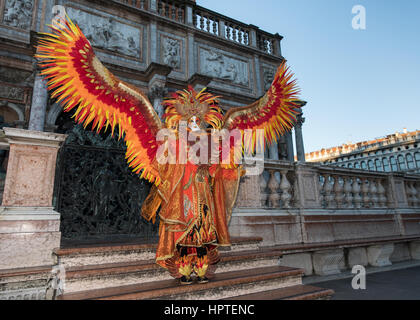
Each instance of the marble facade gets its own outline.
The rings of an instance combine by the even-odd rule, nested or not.
[[[1,8],[0,36],[11,42],[8,52],[0,52],[0,109],[15,112],[11,125],[32,129],[22,130],[5,127],[0,136],[0,147],[8,152],[7,172],[0,215],[0,269],[28,268],[53,265],[52,250],[60,245],[60,214],[52,208],[53,187],[57,152],[65,137],[52,132],[61,111],[59,106],[49,99],[45,84],[34,66],[31,36],[30,30],[46,31],[46,25],[54,18],[53,9],[55,5],[63,5],[69,15],[81,24],[96,49],[97,55],[112,72],[146,92],[159,114],[163,112],[161,100],[171,92],[190,84],[197,89],[207,86],[214,94],[223,96],[223,105],[226,109],[251,103],[264,94],[271,82],[276,68],[282,60],[280,45],[281,37],[273,35],[269,52],[257,41],[260,30],[255,26],[240,24],[223,16],[211,17],[214,13],[208,12],[210,19],[199,18],[191,1],[175,1],[180,4],[175,15],[160,12],[156,1],[131,1],[137,5],[128,5],[126,1],[52,1],[33,1],[31,12],[26,0],[0,0]],[[267,150],[264,175],[246,177],[242,179],[230,226],[231,236],[262,236],[264,246],[276,246],[344,241],[353,242],[364,238],[416,236],[420,234],[420,179],[417,175],[401,174],[369,173],[341,168],[333,168],[305,163],[304,142],[302,128],[305,119],[300,115],[295,134],[297,160],[295,164],[292,133],[288,133],[277,145]],[[340,248],[328,250],[314,249],[286,254],[280,263],[295,267],[304,267],[306,275],[315,274],[325,275],[337,273],[354,263],[365,265],[383,265],[410,258],[419,259],[420,246],[418,241],[407,241],[402,244],[369,244],[344,250]],[[27,20],[14,18],[19,11]]]

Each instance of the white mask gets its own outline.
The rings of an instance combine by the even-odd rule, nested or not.
[[[194,116],[189,119],[188,124],[188,125],[192,132],[200,131],[201,129],[199,125],[199,123],[202,121],[195,116]]]

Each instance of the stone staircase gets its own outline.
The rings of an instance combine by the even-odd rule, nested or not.
[[[85,299],[108,300],[149,299],[193,300],[220,299],[239,299],[243,300],[274,299],[328,299],[334,292],[330,290],[302,285],[302,277],[304,273],[303,269],[279,266],[279,258],[282,254],[280,250],[259,247],[261,238],[237,238],[232,240],[233,244],[230,250],[221,251],[221,258],[215,275],[209,283],[182,286],[165,271],[154,262],[156,244],[135,244],[76,247],[56,250],[55,254],[59,265],[64,266],[66,272],[64,293],[56,298],[62,300],[78,300]]]

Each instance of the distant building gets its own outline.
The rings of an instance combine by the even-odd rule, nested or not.
[[[403,133],[397,133],[389,135],[385,137],[369,141],[365,141],[352,144],[345,144],[335,147],[307,153],[305,156],[307,162],[317,162],[328,165],[373,171],[388,172],[401,172],[420,173],[420,129],[409,133],[405,128]]]

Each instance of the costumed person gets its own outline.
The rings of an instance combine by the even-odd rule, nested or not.
[[[97,58],[90,43],[79,28],[67,17],[65,21],[57,22],[52,26],[52,33],[41,33],[36,56],[40,61],[43,75],[49,80],[47,84],[53,98],[62,104],[64,111],[72,111],[75,121],[86,126],[92,123],[92,130],[110,129],[112,134],[118,127],[118,136],[124,139],[127,147],[126,156],[128,164],[137,175],[153,184],[151,191],[143,204],[141,213],[144,218],[155,223],[156,215],[160,216],[159,239],[156,254],[156,263],[168,270],[173,277],[180,279],[181,284],[191,284],[194,272],[199,283],[205,283],[213,274],[219,258],[218,246],[230,246],[228,226],[237,193],[240,177],[244,172],[239,164],[243,154],[252,154],[267,144],[273,143],[295,124],[298,111],[296,83],[284,62],[278,69],[270,89],[263,97],[251,105],[240,108],[231,108],[224,116],[218,104],[218,99],[204,89],[199,92],[190,87],[186,90],[176,92],[162,104],[166,107],[163,123],[144,93],[113,75]],[[195,149],[190,138],[185,138],[185,131],[187,136],[212,142],[207,154],[201,148],[199,158],[210,156],[220,161],[211,164],[192,161],[189,156],[183,160],[177,156],[184,148],[187,153]],[[219,130],[230,132],[235,129],[240,135],[239,146],[230,139],[221,141],[225,145],[219,146],[220,138],[214,138],[213,133]],[[156,139],[163,128],[175,136],[175,139]],[[169,150],[175,150],[175,161],[161,161],[170,154]],[[227,156],[221,150],[227,146]],[[264,134],[257,135],[258,130]]]

